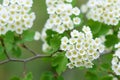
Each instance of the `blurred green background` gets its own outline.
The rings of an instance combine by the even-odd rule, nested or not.
[[[32,9],[32,12],[33,10],[36,14],[36,19],[35,21],[32,29],[39,31],[41,31],[44,26],[45,23],[48,18],[48,15],[46,9],[47,9],[46,7],[45,0],[33,0],[34,2]],[[13,76],[17,76],[21,77],[23,73],[23,63],[9,62],[11,63],[3,64],[5,65],[0,65],[0,80],[8,80]],[[50,64],[47,62],[40,59],[36,59],[38,60],[35,60],[31,62],[30,62],[26,65],[27,67],[27,72],[32,72],[33,74],[34,79],[32,80],[39,80],[41,75],[46,71],[50,70]],[[65,72],[63,74],[65,80],[84,80],[84,77],[83,77],[85,70],[74,69],[72,70],[68,70]],[[26,43],[26,45],[38,53],[42,53],[41,48],[42,42],[38,41],[34,42],[36,41],[32,42]],[[33,55],[23,49],[23,52],[22,57],[26,57],[26,56],[28,57]],[[81,7],[79,6],[87,0],[76,0],[77,2],[76,6],[77,5],[79,7]],[[0,0],[1,1],[3,0]]]

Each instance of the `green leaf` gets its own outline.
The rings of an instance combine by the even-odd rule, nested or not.
[[[57,53],[59,54],[54,57],[53,58],[52,65],[55,69],[56,71],[59,75],[66,70],[67,66],[66,66],[68,62],[68,59],[66,57],[64,52],[60,52],[62,53]]]
[[[96,37],[100,37],[99,36],[107,34],[110,28],[111,27],[105,24],[101,24],[101,27],[97,34],[95,34]]]
[[[100,31],[102,23],[96,21],[90,20],[88,20],[87,24],[91,29],[94,36],[96,34]]]
[[[20,78],[16,77],[14,77],[9,80],[20,80]]]
[[[56,79],[59,80],[63,80],[65,79],[61,76],[60,76]]]
[[[27,74],[23,80],[33,80],[33,77],[31,72]]]
[[[92,72],[90,72],[88,71],[85,76],[87,79],[85,80],[98,80],[98,78],[96,74]]]
[[[1,61],[3,59],[5,59],[4,49],[0,44],[0,57]]]
[[[74,0],[72,1],[72,5],[73,7],[76,6],[77,2],[78,1]]]
[[[11,51],[13,48],[14,47],[12,43],[6,42],[5,41],[5,46],[7,51]]]
[[[10,32],[7,32],[4,38],[4,41],[7,42],[11,43],[14,42],[14,33],[9,31]]]
[[[57,32],[50,30],[48,30],[46,31],[47,35],[47,39],[46,40],[50,47],[50,49],[46,52],[50,54],[51,54],[55,52],[59,49],[61,43],[61,39],[63,35],[57,33]]]
[[[56,52],[59,48],[61,43],[60,39],[61,41],[61,36],[55,35],[50,41],[50,45],[53,51],[54,52]]]
[[[16,57],[20,57],[22,53],[20,48],[18,46],[14,46],[13,51],[12,49],[12,54]]]
[[[40,79],[41,80],[54,80],[54,77],[52,72],[46,72],[43,74],[42,75]]]
[[[46,40],[49,45],[50,45],[50,41],[53,37],[53,36],[58,34],[58,33],[50,29],[49,28],[46,32],[47,36]]]
[[[113,77],[109,76],[105,76],[100,80],[113,80]]]
[[[107,48],[114,46],[117,42],[118,44],[119,40],[116,35],[108,35],[107,34],[105,43],[106,47],[109,47]]]
[[[22,40],[23,42],[28,41],[33,41],[34,39],[35,32],[33,31],[26,30],[28,31],[24,31],[22,35]]]

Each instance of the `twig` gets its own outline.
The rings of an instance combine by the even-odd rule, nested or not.
[[[8,56],[5,46],[4,41],[1,37],[0,39],[1,43],[4,49],[4,52],[8,60],[9,58],[10,60],[9,54]]]
[[[11,58],[7,60],[2,61],[1,60],[0,65],[3,64],[10,62],[18,62],[27,63],[36,59],[43,58],[51,57],[51,55],[49,56],[39,55],[35,55],[37,56],[30,57],[26,59],[19,59]]]
[[[24,44],[20,45],[28,51],[32,53],[33,55],[37,55],[37,53],[33,51],[33,50],[29,48]]]

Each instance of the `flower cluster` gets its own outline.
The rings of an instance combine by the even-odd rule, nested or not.
[[[95,20],[93,21],[98,21],[104,23],[108,25],[117,25],[119,23],[120,17],[120,13],[119,15],[120,11],[120,5],[119,7],[120,3],[120,0],[89,0],[87,4],[87,5],[89,9],[89,11],[87,13],[87,18],[90,19]]]
[[[32,0],[3,0],[3,2],[0,6],[0,35],[4,35],[5,34],[9,31],[16,32],[18,34],[22,34],[23,31],[28,29],[32,27],[33,23],[33,22],[35,19],[35,13],[34,13],[30,11],[32,6],[33,2]]]
[[[80,9],[76,7],[73,7],[71,3],[73,1],[71,0],[46,0],[47,7],[48,7],[47,9],[49,16],[50,14],[49,18],[46,23],[45,27],[48,29],[53,29],[51,30],[56,31],[61,34],[62,33],[66,30],[70,30],[74,28],[74,25],[79,25],[81,21],[80,17],[79,19]],[[73,16],[75,17],[72,17]]]
[[[89,27],[85,26],[82,29],[83,32],[78,32],[77,30],[73,30],[70,34],[71,38],[63,37],[61,40],[61,47],[60,45],[61,50],[66,51],[66,54],[65,54],[68,59],[69,59],[70,63],[67,64],[67,65],[69,68],[80,67],[82,66],[88,68],[92,68],[93,63],[91,62],[95,59],[97,59],[104,50],[105,47],[104,46],[102,43],[103,43],[100,38],[97,38],[93,39],[92,33]]]
[[[115,75],[120,75],[120,41],[119,43],[115,45],[116,46],[114,47],[118,49],[116,50],[114,56],[113,54],[112,65],[112,70],[117,74]]]

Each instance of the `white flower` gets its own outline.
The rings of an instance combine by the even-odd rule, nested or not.
[[[56,31],[57,29],[57,32],[61,34],[62,33],[66,30],[65,29],[64,25],[58,25]]]
[[[75,17],[74,19],[73,17],[73,23],[77,25],[79,25],[81,23],[81,19],[79,17]]]
[[[67,37],[63,37],[61,40],[61,42],[67,44],[69,41]]]
[[[41,36],[39,32],[37,31],[36,31],[34,36],[34,40],[39,40]]]
[[[79,36],[79,32],[77,30],[73,30],[71,33],[71,37],[73,37],[74,38]]]
[[[52,6],[48,8],[47,9],[48,13],[50,14],[54,14],[56,10],[56,8]]]
[[[75,8],[74,7],[72,11],[74,15],[79,15],[80,13],[80,9],[76,7]]]
[[[82,5],[81,7],[81,11],[82,13],[86,13],[88,10],[88,6],[86,5]]]
[[[74,68],[74,64],[72,63],[68,63],[67,65],[70,69]]]
[[[116,49],[115,56],[116,56],[120,58],[120,49],[118,49],[117,51]]]
[[[115,52],[115,54],[113,54],[113,58],[111,62],[112,64],[112,69],[115,73],[116,75],[120,75],[120,46],[119,48],[120,43],[119,43],[115,45],[115,49],[116,47],[117,49]]]
[[[60,47],[62,51],[63,49],[65,52],[68,48],[67,44],[63,43],[62,43]]]

